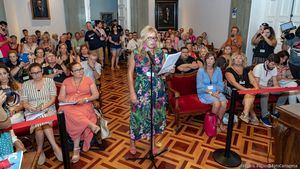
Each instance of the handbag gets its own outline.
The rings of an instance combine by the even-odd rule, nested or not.
[[[95,109],[95,113],[97,117],[97,125],[100,126],[100,135],[98,136],[99,131],[97,134],[97,138],[99,143],[99,139],[101,139],[102,140],[110,137],[110,131],[108,127],[108,121],[104,119],[103,115],[101,110]],[[102,138],[99,138],[100,137]]]
[[[217,134],[217,117],[214,113],[210,112],[207,112],[205,115],[204,123],[204,127],[205,133],[209,136],[216,136]]]

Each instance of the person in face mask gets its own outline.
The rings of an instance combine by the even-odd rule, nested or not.
[[[271,87],[268,83],[270,79],[272,79],[273,85],[273,87],[279,87],[279,84],[277,80],[277,67],[276,67],[280,62],[280,58],[275,54],[270,54],[265,62],[256,65],[253,70],[253,73],[257,82],[258,83],[260,88],[264,88]],[[270,112],[268,110],[268,103],[269,93],[263,93],[262,95],[261,93],[261,98],[260,103],[262,115],[261,115],[260,119],[264,125],[268,127],[272,127],[272,125],[269,119]],[[274,115],[274,116],[278,117],[275,115]]]

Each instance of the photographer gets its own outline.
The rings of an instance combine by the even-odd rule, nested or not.
[[[281,37],[285,40],[284,41],[282,48],[286,48],[290,47],[290,52],[289,65],[292,75],[295,79],[300,79],[300,27],[299,25],[295,32],[295,34],[289,33],[283,33]]]
[[[253,57],[252,64],[255,64],[264,63],[269,55],[275,52],[274,51],[274,50],[277,44],[277,39],[276,41],[275,33],[273,28],[264,24],[265,25],[261,25],[259,30],[258,31],[254,36],[251,41],[252,43],[255,47],[253,50]]]
[[[222,46],[221,48],[222,50],[225,46],[230,45],[232,49],[232,53],[238,52],[241,51],[242,45],[242,37],[243,36],[239,35],[239,28],[237,26],[233,26],[231,29],[231,34],[230,36]]]
[[[1,144],[0,151],[0,156],[7,155],[13,153],[13,145],[10,131],[8,130],[6,131],[7,128],[11,127],[11,123],[9,113],[5,111],[3,107],[1,106],[0,109],[0,146]],[[1,90],[0,91],[0,104],[3,105],[6,99],[6,97],[5,93]]]

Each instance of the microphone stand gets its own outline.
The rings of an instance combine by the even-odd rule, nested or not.
[[[150,91],[150,98],[151,96],[150,105],[150,129],[151,127],[150,136],[150,151],[145,155],[147,156],[142,157],[126,158],[126,160],[146,160],[150,160],[152,163],[155,169],[157,169],[157,167],[155,163],[155,157],[159,156],[163,153],[169,150],[166,148],[165,148],[160,152],[156,154],[153,154],[153,146],[154,142],[153,129],[153,97],[152,99],[153,93],[153,67],[154,61],[152,53],[149,51],[147,51],[148,57],[149,55],[150,67],[150,86],[151,84]]]

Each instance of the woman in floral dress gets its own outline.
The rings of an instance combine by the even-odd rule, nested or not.
[[[129,59],[128,77],[129,83],[130,97],[131,103],[130,126],[130,135],[131,139],[130,146],[130,153],[135,154],[136,152],[135,141],[141,139],[150,137],[150,128],[151,92],[151,83],[150,85],[151,75],[150,64],[151,64],[149,56],[147,55],[147,51],[150,51],[152,53],[153,67],[152,65],[153,71],[152,77],[153,87],[152,97],[153,103],[153,125],[154,123],[153,132],[154,135],[159,134],[163,132],[166,126],[166,99],[165,84],[163,80],[161,75],[158,75],[159,70],[161,69],[164,61],[162,50],[157,48],[156,42],[157,40],[157,33],[156,29],[150,26],[146,26],[141,32],[141,38],[142,42],[140,47],[133,51],[132,55]],[[158,149],[153,145],[153,153],[156,154]],[[154,145],[155,137],[152,144]],[[134,74],[136,75],[134,81]]]

